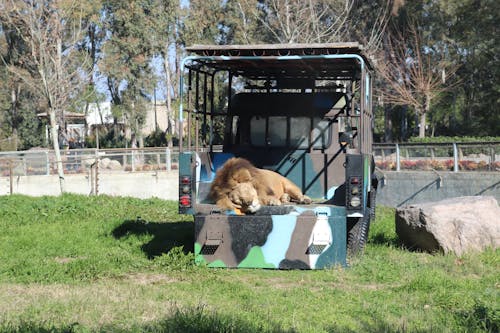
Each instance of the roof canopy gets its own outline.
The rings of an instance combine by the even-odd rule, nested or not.
[[[355,42],[349,43],[309,44],[268,44],[246,45],[195,45],[186,49],[190,52],[194,53],[198,56],[190,58],[191,62],[187,67],[210,71],[224,70],[230,71],[235,75],[256,79],[271,79],[275,78],[288,79],[296,79],[300,78],[307,79],[352,79],[359,76],[361,66],[372,68],[370,62],[364,53],[362,45]]]

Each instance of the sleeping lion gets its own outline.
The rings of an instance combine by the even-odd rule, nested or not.
[[[311,199],[303,194],[299,187],[289,180],[278,173],[268,170],[256,168],[248,160],[241,158],[230,158],[217,172],[215,178],[211,186],[209,196],[215,201],[216,205],[223,209],[239,211],[243,213],[254,213],[261,208],[261,205],[280,205],[283,203],[293,202],[306,204],[311,203]]]

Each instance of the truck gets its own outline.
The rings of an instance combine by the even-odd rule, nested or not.
[[[354,42],[342,43],[310,44],[206,45],[196,45],[186,48],[190,55],[184,58],[181,65],[179,121],[179,213],[194,215],[194,253],[196,262],[211,267],[290,269],[320,269],[339,265],[347,267],[351,259],[361,254],[367,241],[370,224],[375,216],[375,204],[378,181],[376,176],[372,151],[373,125],[372,93],[373,67],[361,44]],[[313,201],[309,204],[286,204],[275,206],[263,206],[255,213],[242,215],[222,210],[214,204],[209,195],[210,187],[218,169],[231,157],[243,157],[259,168],[275,171],[295,183]]]

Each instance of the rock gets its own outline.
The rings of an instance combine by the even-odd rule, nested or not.
[[[411,205],[396,209],[396,232],[404,244],[409,248],[432,252],[439,251],[460,255],[470,251],[480,251],[488,247],[497,248],[500,244],[500,208],[495,198],[491,196],[472,196],[448,199],[436,202]]]
[[[110,158],[102,158],[99,163],[99,168],[105,169],[108,168],[109,164],[110,164],[111,160]]]
[[[115,160],[111,160],[108,165],[107,168],[113,170],[121,170],[122,168],[121,164],[119,164],[121,163]]]

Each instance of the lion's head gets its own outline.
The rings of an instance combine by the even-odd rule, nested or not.
[[[243,182],[235,185],[229,193],[228,197],[235,206],[245,213],[254,213],[261,208],[257,192],[255,188],[251,182]]]

